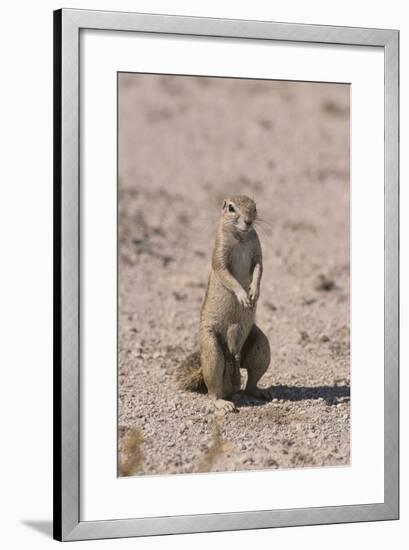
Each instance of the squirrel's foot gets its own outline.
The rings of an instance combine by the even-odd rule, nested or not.
[[[264,400],[269,401],[274,398],[273,397],[273,390],[268,388],[263,389],[256,386],[250,388],[246,388],[245,393],[259,399],[263,399]]]
[[[235,404],[231,401],[226,400],[222,399],[216,399],[215,403],[215,407],[216,413],[217,414],[223,415],[232,412],[236,412],[237,410]]]

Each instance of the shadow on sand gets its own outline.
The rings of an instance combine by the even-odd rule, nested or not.
[[[350,396],[350,386],[345,385],[323,386],[315,386],[311,387],[305,386],[273,385],[268,388],[273,392],[273,399],[288,401],[316,400],[323,399],[327,405],[333,405],[337,403],[340,398],[349,400]],[[258,399],[252,398],[243,394],[240,399],[240,404],[243,406],[253,406],[262,405],[264,402]]]

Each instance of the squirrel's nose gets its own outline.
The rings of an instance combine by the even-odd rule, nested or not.
[[[251,227],[250,226],[252,223],[252,221],[250,221],[246,220],[245,223],[247,227]]]

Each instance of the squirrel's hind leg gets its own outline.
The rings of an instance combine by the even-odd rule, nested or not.
[[[222,347],[219,342],[216,333],[211,330],[201,330],[199,335],[200,341],[200,358],[204,381],[208,390],[209,395],[215,400],[215,406],[217,410],[224,412],[234,411],[236,408],[233,402],[227,400],[228,394],[228,388],[224,386],[225,360]]]
[[[241,367],[247,369],[248,377],[245,392],[257,398],[265,399],[269,400],[273,397],[273,393],[271,389],[262,389],[257,386],[258,382],[267,370],[270,363],[271,356],[269,343],[267,337],[257,325],[253,325],[248,337],[243,346],[241,356]]]

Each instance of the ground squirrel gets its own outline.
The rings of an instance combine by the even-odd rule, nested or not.
[[[267,337],[255,323],[255,316],[263,267],[261,245],[254,225],[257,218],[256,203],[246,196],[234,196],[224,199],[213,252],[211,268],[207,288],[201,309],[199,333],[200,353],[200,373],[210,396],[215,399],[216,408],[224,412],[235,411],[235,404],[227,399],[240,390],[240,368],[247,369],[248,376],[245,392],[257,397],[267,399],[271,398],[270,390],[264,390],[257,387],[257,383],[270,365],[270,349]]]

